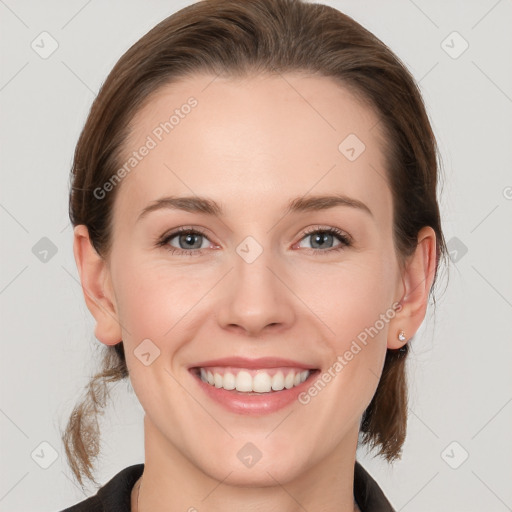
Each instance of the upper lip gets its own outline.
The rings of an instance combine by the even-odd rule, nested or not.
[[[272,368],[287,367],[295,367],[307,369],[316,369],[312,365],[293,360],[275,357],[264,357],[251,359],[242,357],[228,357],[199,362],[189,367],[190,368],[201,368],[220,366],[254,369]]]

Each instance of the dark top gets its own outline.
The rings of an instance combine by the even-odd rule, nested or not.
[[[124,468],[102,487],[98,490],[97,494],[61,512],[131,512],[131,492],[134,485],[143,472],[144,464],[137,464]],[[362,466],[356,460],[354,479],[354,496],[357,503],[362,512],[396,512],[389,502],[376,482]]]

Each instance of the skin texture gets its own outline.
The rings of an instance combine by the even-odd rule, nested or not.
[[[256,76],[243,80],[197,75],[160,89],[134,118],[126,155],[140,147],[156,127],[193,95],[199,103],[119,184],[114,209],[112,251],[104,261],[92,248],[85,225],[75,227],[74,252],[88,308],[96,319],[96,339],[110,346],[123,340],[132,386],[145,411],[145,465],[138,510],[235,510],[292,512],[297,510],[354,511],[353,474],[360,420],[378,385],[387,348],[400,348],[397,332],[402,328],[410,339],[424,320],[435,264],[435,232],[428,226],[419,231],[417,250],[401,273],[392,239],[392,196],[386,180],[383,151],[386,147],[374,112],[332,79],[290,73],[282,76]],[[297,402],[275,413],[252,417],[229,412],[206,396],[187,368],[200,361],[234,355],[251,358],[271,356],[293,359],[326,371],[360,333],[400,300],[402,308],[307,406]],[[220,203],[225,213],[220,217],[165,208],[136,220],[142,209],[165,195],[205,196]],[[284,215],[289,201],[297,197],[338,193],[363,201],[374,215],[346,206]],[[199,237],[200,255],[174,254],[154,241],[181,226],[203,229],[206,238]],[[342,243],[335,237],[315,246],[315,237],[303,233],[315,227],[336,227],[354,239],[352,245],[333,252]],[[355,161],[349,161],[337,148],[351,132],[364,142],[366,149]],[[249,265],[235,250],[248,235],[258,242],[264,252]],[[160,356],[146,367],[133,352],[148,337],[160,349]],[[247,469],[236,454],[249,441],[263,454],[255,465]],[[180,249],[179,235],[166,244]]]

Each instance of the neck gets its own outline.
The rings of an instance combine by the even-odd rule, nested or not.
[[[175,447],[171,446],[145,416],[145,464],[144,473],[133,487],[131,498],[131,512],[145,512],[156,510],[164,512],[178,510],[194,511],[206,508],[211,512],[219,512],[227,510],[244,510],[272,512],[301,512],[305,510],[321,510],[327,512],[360,512],[355,502],[353,493],[355,454],[357,443],[357,430],[340,443],[339,447],[304,472],[290,479],[270,466],[266,469],[260,467],[258,483],[251,482],[247,483],[240,482],[238,472],[228,468],[219,479],[202,471]]]

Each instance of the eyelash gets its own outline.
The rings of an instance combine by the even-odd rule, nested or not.
[[[191,234],[203,236],[208,239],[207,235],[204,232],[197,228],[181,227],[157,240],[156,245],[158,247],[165,247],[171,254],[195,256],[201,255],[205,249],[198,249],[188,250],[180,249],[168,245],[169,241],[178,235],[185,234]],[[327,250],[315,249],[308,249],[311,251],[318,253],[330,253],[339,251],[351,246],[352,244],[352,239],[349,235],[338,229],[333,227],[324,228],[320,226],[316,226],[304,232],[300,240],[315,233],[324,233],[335,236],[342,243],[338,246]]]

